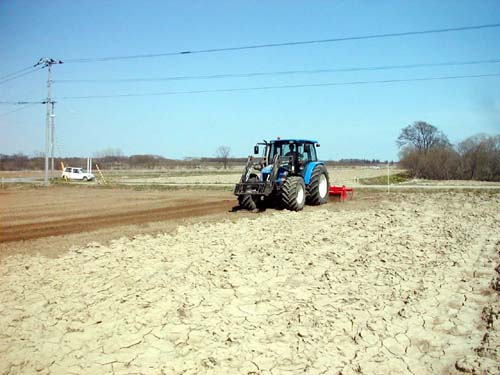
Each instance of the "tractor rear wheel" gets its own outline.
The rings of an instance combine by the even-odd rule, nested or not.
[[[319,205],[327,203],[329,196],[329,186],[330,188],[328,172],[324,165],[317,165],[313,170],[310,182],[308,186],[308,204],[313,205]]]
[[[303,209],[305,202],[305,198],[306,194],[304,180],[300,177],[292,176],[287,178],[283,185],[281,189],[281,202],[284,208],[293,211],[299,211]]]

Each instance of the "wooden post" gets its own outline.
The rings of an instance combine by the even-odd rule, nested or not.
[[[104,184],[107,184],[107,182],[104,177],[97,163],[96,166],[96,167],[102,180]]]
[[[387,161],[387,193],[389,193],[390,189],[390,168],[389,161]]]

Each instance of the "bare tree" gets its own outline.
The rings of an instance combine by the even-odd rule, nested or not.
[[[492,136],[485,134],[478,134],[470,137],[458,144],[458,152],[461,157],[461,171],[462,177],[466,179],[485,180],[494,180],[498,181],[500,178],[500,135]]]
[[[409,147],[425,154],[435,146],[450,146],[450,142],[446,136],[434,126],[426,122],[418,121],[402,129],[401,133],[396,142],[400,148],[405,148]]]
[[[437,127],[422,121],[418,121],[402,129],[401,133],[396,142],[400,148],[400,162],[412,175],[420,178],[441,179],[455,178],[458,168],[459,158],[445,134],[439,131]]]
[[[215,155],[218,160],[219,161],[223,163],[224,170],[225,169],[227,169],[228,161],[230,155],[231,149],[229,146],[226,146],[222,145],[224,146],[219,146],[216,151]]]

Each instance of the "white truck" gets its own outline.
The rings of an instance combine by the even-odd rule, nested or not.
[[[91,181],[95,179],[95,175],[91,173],[85,171],[81,168],[69,167],[65,167],[62,173],[61,177],[66,180],[71,179],[76,180]]]

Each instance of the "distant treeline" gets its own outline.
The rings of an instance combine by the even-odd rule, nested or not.
[[[217,158],[187,158],[183,160],[170,159],[155,155],[133,155],[129,156],[101,156],[92,158],[93,165],[98,164],[101,169],[160,169],[183,168],[199,168],[209,166],[218,167],[222,167],[222,161]],[[22,154],[18,154],[8,155],[0,154],[0,170],[6,171],[13,170],[40,170],[44,169],[45,163],[45,158],[38,156],[32,157]],[[85,168],[87,164],[87,158],[79,157],[55,158],[55,169],[61,169],[61,161],[65,166],[80,167]],[[235,159],[230,162],[237,164],[243,164],[247,159]]]
[[[219,168],[223,168],[224,162],[223,158],[211,157],[187,157],[181,160],[171,159],[156,155],[134,155],[130,156],[116,155],[114,156],[101,156],[93,158],[93,165],[98,164],[101,169],[161,169],[184,168],[201,168],[206,167]],[[43,170],[45,165],[45,159],[41,156],[31,157],[20,153],[11,155],[0,154],[0,170],[4,171],[25,170]],[[325,163],[330,166],[369,166],[384,163],[377,159],[370,160],[366,159],[341,159],[337,161],[330,160]],[[55,158],[55,169],[60,170],[62,161],[65,166],[80,167],[86,167],[88,159],[80,157],[66,157],[64,158]],[[229,167],[243,166],[246,162],[247,158],[228,158],[227,163]]]
[[[451,144],[446,135],[436,127],[423,121],[418,121],[403,128],[397,142],[400,148],[400,164],[412,175],[418,178],[440,180],[457,179],[491,181],[500,181],[500,135],[477,134],[466,139],[455,145]]]

